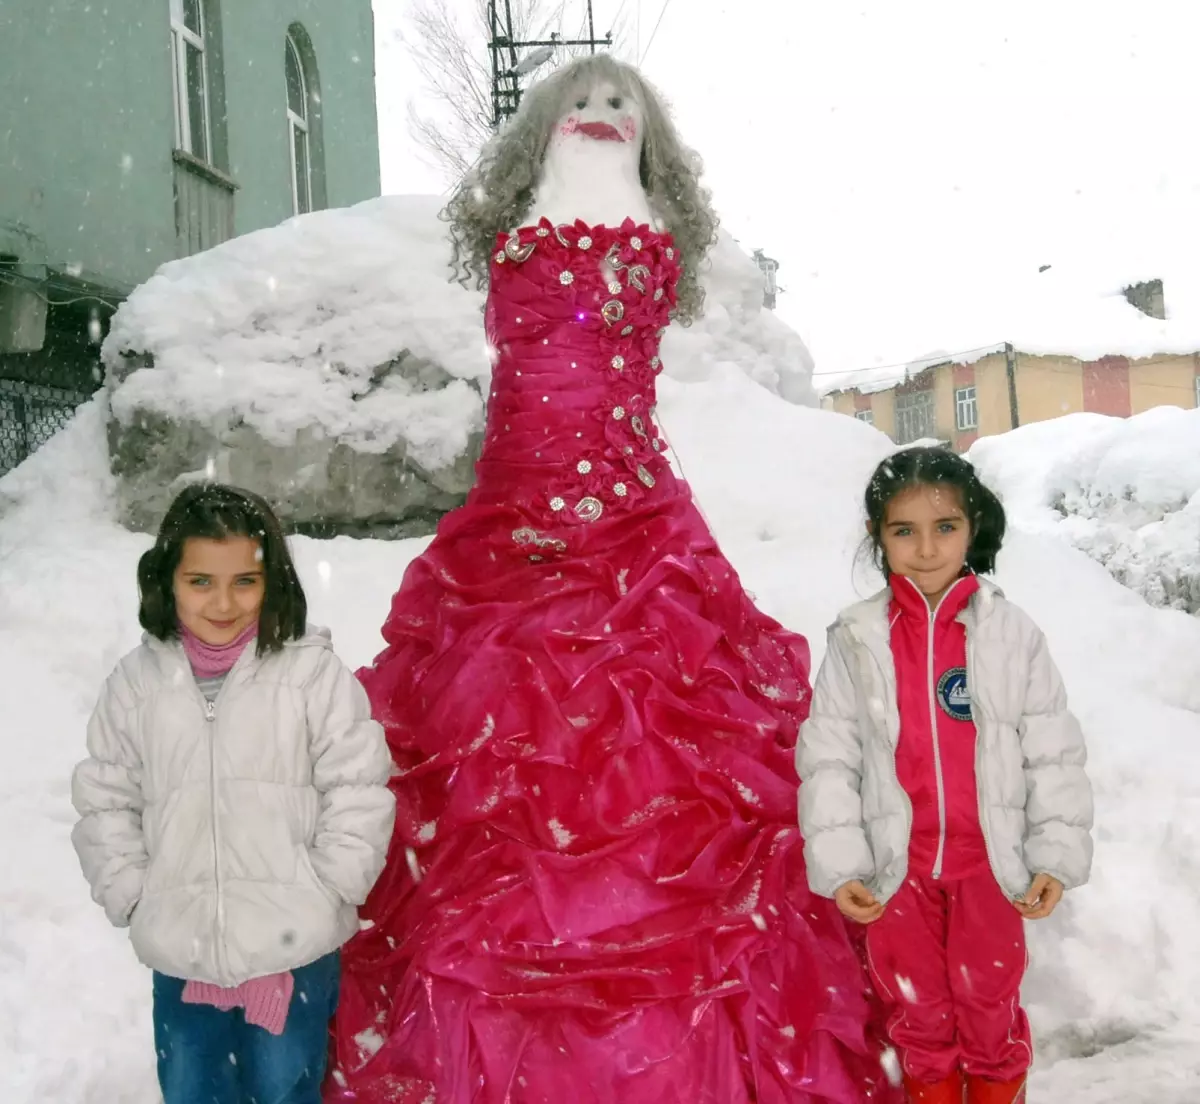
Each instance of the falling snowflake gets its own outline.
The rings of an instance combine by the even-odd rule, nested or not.
[[[572,844],[576,838],[575,834],[566,829],[557,818],[552,818],[548,821],[547,826],[554,837],[556,845],[560,850]]]
[[[368,1028],[354,1036],[354,1041],[359,1048],[361,1053],[366,1056],[374,1056],[382,1047],[385,1041],[382,1035],[373,1028]]]

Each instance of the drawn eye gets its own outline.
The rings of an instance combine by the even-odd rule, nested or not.
[[[609,106],[615,110],[619,110],[623,104],[623,98],[620,96],[614,96],[609,98],[608,102]]]
[[[582,98],[577,101],[575,105],[578,110],[584,110],[588,105],[588,101],[586,98]]]

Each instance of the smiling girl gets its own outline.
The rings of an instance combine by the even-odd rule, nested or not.
[[[938,1104],[1018,1104],[1032,1056],[1028,1022],[1018,1000],[1026,960],[1023,921],[1050,916],[1065,890],[1087,882],[1092,854],[1092,803],[1083,738],[1040,630],[979,573],[991,573],[1006,530],[1003,508],[966,459],[939,448],[911,448],[880,463],[865,493],[868,538],[890,586],[844,612],[833,627],[798,750],[801,822],[810,883],[853,921],[865,924],[872,978],[889,1011],[889,1036],[900,1057],[909,1100]]]
[[[383,865],[394,816],[388,751],[361,687],[332,651],[328,632],[306,626],[306,601],[277,519],[263,500],[248,492],[212,483],[185,489],[170,507],[154,545],[138,564],[143,643],[121,661],[107,681],[88,728],[88,757],[74,772],[73,799],[81,818],[72,837],[92,893],[116,927],[130,926],[134,952],[153,972],[153,1019],[159,1078],[165,1104],[239,1104],[247,1100],[317,1104],[325,1065],[327,1025],[338,999],[339,949],[358,928],[357,912]]]

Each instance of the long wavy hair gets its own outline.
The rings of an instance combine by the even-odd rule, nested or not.
[[[579,93],[606,79],[622,93],[636,97],[645,113],[640,176],[651,210],[673,236],[682,264],[675,318],[686,325],[702,313],[704,294],[699,277],[704,258],[716,240],[718,221],[711,204],[711,193],[699,183],[703,165],[698,155],[682,143],[662,97],[636,69],[603,53],[579,58],[530,87],[514,117],[486,144],[477,162],[457,188],[442,215],[450,225],[454,271],[460,282],[484,289],[497,236],[521,225],[532,207],[542,164],[555,125]]]

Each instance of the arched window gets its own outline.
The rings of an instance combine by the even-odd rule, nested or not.
[[[293,24],[287,33],[285,45],[285,68],[287,99],[287,122],[291,168],[292,208],[296,215],[325,207],[326,199],[319,81],[315,57],[308,35],[300,24]]]

